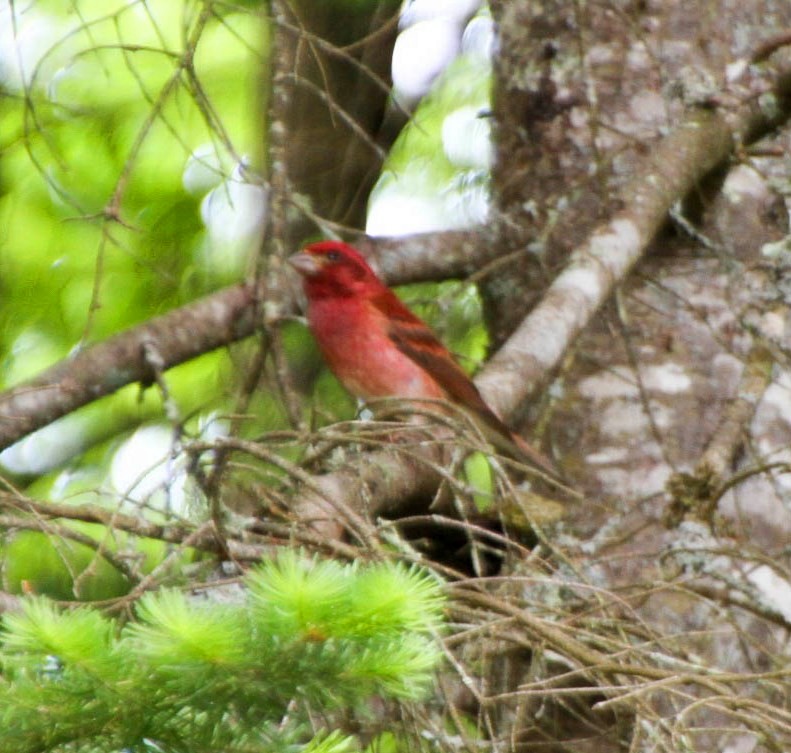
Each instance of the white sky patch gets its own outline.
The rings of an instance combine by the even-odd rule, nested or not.
[[[166,509],[179,515],[187,513],[186,476],[184,457],[173,454],[173,431],[165,426],[145,426],[136,430],[117,450],[110,465],[109,478],[112,487],[125,501],[137,504],[146,504],[156,509]]]
[[[162,424],[141,426],[118,447],[111,462],[108,477],[111,488],[121,497],[123,502],[147,506],[151,509],[168,511],[181,516],[188,516],[190,503],[195,495],[187,470],[187,457],[178,444],[174,445],[173,429]],[[215,414],[209,414],[200,418],[198,432],[201,439],[209,441],[228,434],[228,421],[216,418]]]
[[[233,242],[250,238],[261,230],[266,213],[266,192],[264,188],[256,185],[227,181],[210,192],[201,203],[201,215],[213,240],[221,242]]]
[[[36,431],[7,448],[0,455],[0,465],[12,473],[27,474],[43,474],[61,465],[83,449],[85,422],[81,417],[73,414],[64,417]]]
[[[491,128],[490,117],[480,117],[480,107],[466,106],[457,109],[444,118],[441,131],[443,149],[449,161],[456,167],[489,170],[493,162],[494,154],[491,138]]]
[[[13,91],[20,91],[31,83],[32,78],[43,58],[48,55],[52,47],[64,34],[63,23],[57,23],[55,19],[41,12],[34,4],[17,2],[12,5],[9,0],[0,0],[0,82]]]
[[[445,229],[461,229],[484,223],[488,218],[491,201],[488,183],[483,175],[477,179],[468,175],[462,175],[460,180],[454,181],[446,192],[442,194],[445,215],[453,219],[448,224]]]
[[[462,36],[462,52],[488,61],[492,58],[497,45],[494,23],[490,16],[480,15],[470,20],[465,29]]]
[[[491,122],[485,117],[479,117],[482,109],[488,108],[488,99],[480,78],[467,78],[452,81],[459,91],[442,108],[420,123],[431,133],[424,133],[431,141],[431,148],[421,165],[409,160],[394,173],[389,167],[381,176],[369,200],[366,232],[376,236],[401,236],[412,233],[465,228],[488,221],[491,204],[488,176],[494,156],[491,140]],[[465,50],[472,55],[472,69],[479,68],[481,76],[490,76],[489,56],[495,37],[493,23],[486,13],[472,19],[481,6],[481,0],[407,0],[403,3],[399,25],[401,31],[396,41],[392,57],[393,98],[406,106],[412,106],[430,92],[437,79],[462,51],[462,37],[468,24]],[[439,96],[446,96],[444,78]],[[433,141],[439,137],[441,152]],[[448,170],[448,162],[455,172]]]
[[[441,18],[419,22],[403,30],[398,36],[394,46],[392,58],[392,76],[396,98],[408,104],[414,104],[427,93],[437,76],[455,59],[461,48],[461,30],[455,21]]]
[[[267,191],[263,186],[244,180],[245,164],[240,164],[235,169],[232,176],[207,194],[201,205],[201,215],[213,241],[230,243],[250,239],[258,236],[262,231],[266,215],[267,201]]]
[[[221,158],[213,144],[205,144],[196,148],[188,158],[182,175],[182,183],[186,191],[193,195],[201,195],[215,187],[222,182],[227,173],[222,164]]]
[[[448,229],[449,219],[446,215],[442,201],[404,193],[397,187],[389,187],[372,196],[366,223],[366,234],[373,236],[388,236],[395,237],[417,233]]]
[[[467,228],[484,222],[488,219],[491,201],[486,173],[462,173],[448,184],[434,188],[426,185],[426,181],[409,170],[398,178],[390,176],[378,183],[371,195],[367,214],[366,233],[373,236],[386,236],[395,237],[415,233]]]
[[[473,15],[481,4],[481,0],[405,0],[400,13],[399,28],[404,29],[423,21],[441,18],[460,24]]]
[[[208,232],[207,242],[198,250],[198,261],[214,273],[227,276],[242,273],[250,253],[258,246],[264,230],[267,211],[268,192],[265,187],[244,180],[244,166],[240,165],[235,169],[231,178],[223,182],[206,195],[201,204],[201,216]]]

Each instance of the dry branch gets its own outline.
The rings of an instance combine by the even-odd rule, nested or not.
[[[595,230],[589,241],[573,253],[567,267],[555,280],[541,301],[492,359],[479,377],[478,384],[490,404],[503,415],[509,415],[536,390],[549,373],[558,366],[567,350],[612,292],[627,276],[664,222],[672,205],[686,196],[709,171],[729,158],[735,147],[751,143],[785,121],[791,113],[791,71],[783,71],[777,78],[773,89],[761,98],[750,101],[731,113],[704,108],[693,111],[689,119],[652,148],[645,165],[623,190],[623,208],[607,223]]]
[[[228,538],[220,543],[216,532],[204,524],[180,521],[164,524],[152,522],[141,516],[125,513],[91,504],[68,504],[53,502],[43,502],[14,494],[1,494],[0,499],[0,510],[11,510],[15,514],[1,515],[6,529],[42,530],[56,533],[64,538],[74,539],[95,549],[99,549],[100,543],[61,525],[65,521],[76,521],[101,524],[109,529],[124,532],[140,538],[148,538],[176,545],[187,543],[193,549],[214,554],[228,553],[235,562],[257,562],[266,557],[271,550],[273,540],[278,539],[298,542],[312,548],[330,550],[336,556],[354,560],[359,553],[354,548],[339,542],[327,542],[309,531],[297,529],[293,526],[275,522],[246,519],[226,525],[224,532]],[[102,550],[101,554],[114,564],[113,554]],[[58,528],[50,528],[50,521],[58,521]],[[129,577],[133,583],[137,578]]]
[[[513,412],[530,396],[560,362],[564,355],[617,285],[623,282],[662,226],[672,205],[683,197],[710,171],[728,157],[733,147],[733,138],[724,118],[715,111],[700,110],[653,148],[645,166],[624,189],[624,207],[609,222],[595,231],[588,242],[574,252],[566,268],[554,281],[539,304],[492,359],[479,379],[479,386],[492,405],[505,416]]]

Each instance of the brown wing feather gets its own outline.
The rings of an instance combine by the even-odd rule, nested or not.
[[[426,324],[411,312],[390,289],[386,289],[371,302],[386,316],[389,323],[388,335],[396,347],[427,372],[445,392],[449,400],[474,412],[479,418],[527,459],[550,473],[554,473],[553,465],[546,457],[513,432],[491,409],[484,400],[474,383],[455,360],[450,352],[431,331]]]
[[[377,297],[373,304],[386,315],[389,323],[388,335],[399,350],[424,369],[442,388],[450,400],[471,409],[493,428],[507,437],[511,438],[511,431],[494,413],[485,402],[473,382],[456,361],[450,352],[431,331],[426,324],[405,307],[397,297],[388,290],[389,295]]]

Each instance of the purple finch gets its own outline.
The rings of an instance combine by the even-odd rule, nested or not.
[[[301,252],[289,258],[290,264],[301,274],[308,303],[308,322],[327,364],[345,388],[355,396],[364,399],[395,397],[409,399],[443,399],[458,405],[475,418],[495,445],[504,446],[514,454],[551,473],[552,465],[545,457],[512,432],[486,403],[475,385],[446,348],[423,321],[413,314],[376,275],[359,252],[341,241],[323,241],[309,245]]]

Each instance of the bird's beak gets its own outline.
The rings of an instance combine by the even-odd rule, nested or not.
[[[309,277],[318,273],[324,265],[322,258],[303,252],[292,255],[287,259],[288,263],[298,271],[301,275]]]

